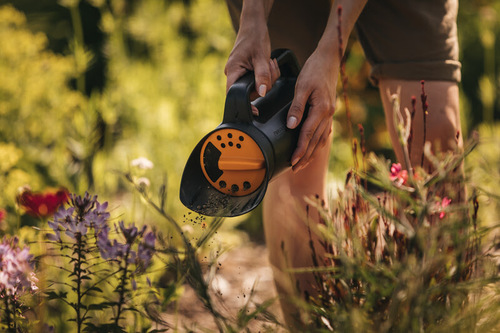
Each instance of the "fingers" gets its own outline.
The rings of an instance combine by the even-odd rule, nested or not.
[[[229,65],[226,65],[226,66],[224,71],[227,77],[226,82],[226,93],[227,93],[230,87],[241,77],[248,71],[245,67],[235,66],[235,68],[231,69]]]
[[[316,105],[314,105],[314,99],[310,101],[311,105],[308,115],[301,129],[297,147],[292,156],[291,163],[294,171],[297,171],[306,166],[313,155],[315,150],[318,146],[322,146],[328,143],[332,125],[332,117],[335,109],[330,104],[323,101]],[[296,109],[296,115],[299,123],[303,115],[303,111]],[[291,117],[294,117],[293,112]]]
[[[280,76],[281,75],[277,60],[275,59],[270,59],[267,64],[267,70],[263,70],[263,66],[259,66],[259,70],[255,69],[255,75],[256,85],[255,92],[250,94],[250,99],[253,100],[260,96],[263,97],[271,88]],[[224,72],[227,76],[226,83],[226,93],[233,84],[248,71],[252,70],[252,66],[232,65],[231,62],[227,62]],[[263,77],[266,83],[262,83]]]
[[[251,104],[252,112],[253,115],[255,116],[259,116],[259,111],[257,107],[255,105]]]
[[[281,75],[277,60],[275,59],[270,59],[267,63],[267,70],[265,71],[261,68],[258,75],[257,69],[255,70],[256,90],[250,94],[250,100],[254,100],[261,95],[263,97],[271,88],[280,76]],[[226,86],[226,93],[233,84],[242,76],[248,71],[251,70],[243,66],[232,66],[230,61],[226,66],[224,71],[227,77]],[[258,116],[259,112],[257,108],[252,104],[252,111],[253,115]],[[259,76],[260,80],[264,77],[268,77],[269,83],[262,84],[261,81],[257,81]],[[259,92],[259,87],[261,87]]]
[[[278,59],[271,59],[269,65],[270,65],[271,79],[272,85],[274,85],[274,84],[280,76],[281,75],[277,60]]]
[[[272,87],[272,71],[271,60],[261,57],[257,58],[259,59],[255,59],[254,64],[255,84],[255,88],[259,96],[264,97],[269,89]]]
[[[269,70],[271,77],[271,86],[266,90],[266,94],[271,88],[280,76],[281,75],[279,67],[276,59],[270,59],[269,62]],[[252,101],[262,96],[256,91],[255,91],[250,94],[250,100]]]
[[[270,59],[269,62],[269,70],[271,78],[271,88],[280,76],[280,70],[276,59]],[[259,97],[261,95],[256,92],[250,94],[250,100],[252,101]],[[254,116],[259,116],[259,111],[252,103],[252,112]],[[267,92],[266,93],[270,90],[269,89],[265,91]]]
[[[308,165],[310,161],[314,158],[315,152],[320,148],[325,146],[330,140],[330,135],[332,131],[332,120],[328,121],[322,121],[317,128],[308,144],[304,154],[299,158],[295,156],[291,158],[296,160],[294,165],[293,163],[292,169],[295,173],[299,171]],[[297,153],[300,154],[300,152]]]
[[[295,90],[295,95],[287,115],[287,126],[290,130],[296,128],[301,121],[303,116],[304,110],[310,94],[309,90],[303,89],[298,83]]]

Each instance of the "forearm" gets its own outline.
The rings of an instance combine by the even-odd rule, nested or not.
[[[351,33],[358,18],[367,2],[367,0],[335,0],[332,4],[327,25],[319,42],[317,49],[319,51],[334,57],[334,59],[340,63],[339,50],[341,46],[345,51],[345,45]],[[341,22],[340,26],[341,40],[339,40],[338,32],[339,22]],[[338,11],[340,5],[342,9],[340,17]],[[340,41],[343,41],[343,45],[340,45]]]
[[[253,29],[257,26],[267,26],[267,22],[274,0],[244,0],[243,3],[240,21],[240,29],[245,28]]]

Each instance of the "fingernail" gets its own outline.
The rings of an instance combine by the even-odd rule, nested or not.
[[[299,159],[300,158],[296,157],[292,160],[292,163],[291,161],[292,166],[294,166],[298,163]]]
[[[264,97],[266,93],[267,89],[267,86],[264,84],[263,84],[259,86],[258,90],[258,94],[262,97]]]
[[[290,116],[287,121],[287,127],[291,129],[295,128],[295,127],[297,123],[297,118],[293,116]]]

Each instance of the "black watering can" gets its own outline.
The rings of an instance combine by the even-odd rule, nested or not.
[[[261,202],[271,179],[282,171],[291,166],[290,160],[293,152],[296,148],[301,125],[292,130],[286,127],[287,114],[294,96],[295,85],[300,69],[294,54],[290,50],[280,49],[272,52],[271,57],[277,59],[281,75],[268,93],[252,102],[259,111],[259,116],[253,116],[250,95],[255,89],[254,72],[248,72],[231,86],[226,97],[223,121],[218,127],[204,137],[196,146],[188,159],[181,179],[180,194],[181,202],[189,209],[207,216],[237,216],[251,211]]]

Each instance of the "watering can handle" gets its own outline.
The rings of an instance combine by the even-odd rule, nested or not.
[[[223,122],[226,123],[233,123],[238,122],[251,123],[253,119],[252,110],[250,102],[250,94],[255,88],[255,80],[253,71],[249,71],[236,81],[229,89],[226,98]],[[296,57],[289,49],[276,49],[271,54],[271,58],[276,58],[280,69],[281,75],[280,77],[297,77],[300,70]]]

